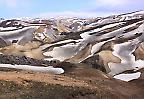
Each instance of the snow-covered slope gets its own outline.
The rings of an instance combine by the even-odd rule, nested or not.
[[[50,20],[42,19],[32,19],[26,20],[22,19],[2,20],[0,24],[0,33],[1,49],[7,49],[9,45],[13,43],[17,43],[23,46],[28,43],[37,41],[40,42],[39,47],[32,49],[28,49],[32,52],[37,49],[41,52],[45,60],[54,60],[65,61],[75,63],[81,63],[86,60],[90,58],[94,58],[95,55],[98,55],[100,57],[98,59],[94,59],[100,67],[104,67],[107,73],[113,76],[119,74],[128,70],[132,70],[135,71],[140,69],[144,67],[144,53],[140,53],[144,51],[143,45],[144,39],[144,11],[139,11],[135,12],[123,14],[110,16],[109,17],[101,18],[100,17],[91,19],[69,18],[49,19]],[[1,53],[5,54],[5,51],[1,50]],[[20,53],[24,53],[28,50],[23,50],[24,51]],[[38,58],[33,56],[31,54],[32,58]],[[22,55],[31,56],[25,54]]]

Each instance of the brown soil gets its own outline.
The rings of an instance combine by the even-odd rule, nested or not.
[[[65,71],[65,73],[60,75],[54,75],[46,73],[30,72],[20,70],[3,68],[0,69],[0,99],[143,99],[144,95],[144,88],[143,86],[144,84],[143,73],[140,79],[129,82],[125,82],[118,80],[114,79],[106,74],[85,64],[73,64],[66,62],[61,63],[57,62],[56,61],[55,66],[61,66]],[[16,58],[17,59],[19,59],[22,63],[20,64],[24,64],[28,63],[31,64],[36,63],[33,65],[41,64],[45,64],[46,66],[51,63],[45,61],[35,60],[34,60],[30,58],[23,57],[9,56],[2,56],[1,60],[5,57],[5,61],[0,60],[2,64],[9,61],[10,63],[17,64]],[[144,69],[140,71],[144,73]]]
[[[0,95],[0,99],[16,99],[14,98],[23,99],[143,99],[144,95],[143,93],[144,91],[142,87],[141,89],[141,85],[136,85],[136,83],[135,82],[131,83],[124,82],[119,80],[116,80],[97,70],[80,66],[82,67],[76,68],[75,68],[69,72],[66,73],[61,75],[55,75],[44,73],[38,73],[23,71],[14,71],[16,70],[10,71],[6,71],[8,72],[2,71],[0,73],[0,88],[1,86]]]

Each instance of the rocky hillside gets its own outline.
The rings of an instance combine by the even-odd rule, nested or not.
[[[1,83],[8,85],[6,86],[1,85],[4,90],[9,90],[9,86],[13,88],[13,84],[15,89],[23,89],[19,91],[21,92],[14,91],[13,94],[10,90],[10,98],[16,96],[16,98],[23,98],[24,96],[28,96],[28,98],[36,98],[41,96],[45,99],[47,95],[47,97],[58,98],[56,97],[67,98],[80,98],[93,99],[97,98],[104,99],[107,97],[109,99],[122,99],[120,98],[129,99],[133,98],[136,99],[142,99],[144,90],[143,91],[144,80],[143,76],[144,60],[144,47],[144,11],[138,11],[129,13],[105,17],[89,18],[85,19],[79,18],[69,18],[47,19],[18,19],[0,20],[0,71],[1,69],[0,77]],[[40,89],[42,93],[32,95],[27,93],[28,91],[31,93]],[[0,95],[0,97],[6,97],[6,92],[4,95]],[[38,89],[33,86],[42,86]],[[58,93],[58,95],[53,95],[54,93]],[[24,95],[20,94],[24,91]],[[60,75],[53,75],[55,74],[62,74]],[[68,89],[70,92],[66,93]],[[26,88],[30,90],[24,89]]]

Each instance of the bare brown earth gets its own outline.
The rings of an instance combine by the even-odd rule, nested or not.
[[[98,70],[101,66],[89,66],[94,64],[84,64],[88,62],[89,63],[93,63],[92,60],[88,60],[83,63],[79,64],[74,64],[67,62],[52,61],[37,60],[23,56],[1,55],[0,56],[0,63],[15,64],[35,65],[35,66],[39,65],[44,66],[54,65],[56,67],[60,67],[64,69],[65,73],[60,75],[56,75],[45,73],[31,72],[19,70],[14,69],[0,68],[0,99],[143,99],[144,95],[144,74],[141,75],[140,79],[129,82],[125,82],[118,80],[114,79],[103,72]],[[143,69],[140,71],[144,73],[144,70]],[[102,70],[104,69],[99,69]]]
[[[4,69],[2,70],[1,68],[0,77],[0,99],[143,99],[144,95],[144,89],[143,84],[139,83],[144,81],[143,77],[139,82],[134,81],[130,82],[125,82],[118,80],[116,80],[108,76],[104,73],[98,70],[87,67],[83,64],[79,64],[78,63],[77,68],[73,68],[65,73],[61,75],[55,75],[44,73],[39,73],[23,71],[15,70],[8,70]]]

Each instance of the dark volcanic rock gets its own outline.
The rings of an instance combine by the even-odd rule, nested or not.
[[[91,57],[90,57],[80,63],[84,63],[93,68],[98,69],[104,72],[106,72],[105,68],[103,68],[105,67],[99,64],[98,63],[99,59],[99,55],[95,55]]]
[[[41,60],[40,60],[29,58],[24,56],[20,56],[6,55],[2,55],[1,53],[0,58],[0,63],[3,64],[12,64],[23,65],[27,65],[42,66],[54,66],[60,62],[56,60],[49,61]]]

